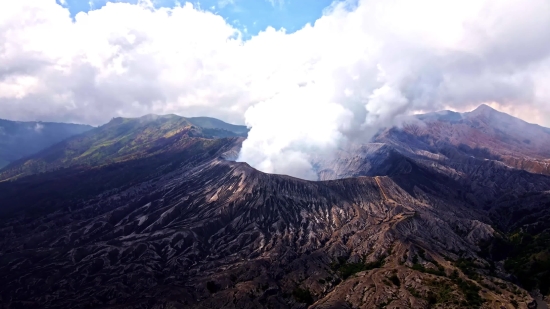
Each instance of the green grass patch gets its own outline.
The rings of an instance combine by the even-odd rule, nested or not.
[[[432,285],[434,289],[433,291],[428,291],[426,298],[429,304],[437,304],[439,303],[444,304],[452,301],[453,297],[452,293],[454,290],[453,285],[447,282],[438,282]]]
[[[460,258],[462,259],[458,259],[455,263],[455,266],[459,268],[466,276],[473,280],[478,281],[480,280],[480,276],[476,271],[476,266],[472,259],[470,258],[466,259]]]
[[[293,292],[292,294],[296,301],[310,305],[314,303],[313,297],[311,293],[308,289],[296,288]]]
[[[331,268],[335,271],[339,272],[342,278],[346,279],[355,274],[362,271],[371,270],[376,268],[380,268],[384,265],[384,261],[385,257],[384,256],[373,262],[365,263],[365,258],[362,259],[361,262],[351,263],[346,262],[344,258],[339,258],[338,261],[331,264]]]
[[[515,275],[518,279],[522,286],[528,290],[539,288],[542,294],[547,296],[550,292],[550,232],[544,232],[537,235],[532,235],[525,233],[516,233],[511,235],[509,239],[512,246],[510,255],[506,260],[504,265],[506,270]]]

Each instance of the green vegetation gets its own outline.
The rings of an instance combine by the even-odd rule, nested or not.
[[[208,281],[206,285],[206,286],[210,293],[214,293],[218,291],[220,287],[214,282],[212,281]]]
[[[314,301],[312,295],[310,291],[306,289],[304,289],[298,288],[294,290],[292,294],[296,301],[309,305],[313,304]]]
[[[196,126],[206,129],[222,130],[233,133],[239,135],[246,136],[248,132],[248,127],[244,126],[235,125],[226,123],[217,119],[208,117],[192,117],[186,119]]]
[[[466,299],[466,305],[471,308],[478,308],[484,303],[484,299],[479,295],[480,287],[475,284],[461,278],[457,278],[453,280],[458,286]]]
[[[362,259],[361,262],[353,263],[349,263],[343,258],[339,258],[337,262],[333,262],[330,267],[335,271],[339,272],[343,279],[347,279],[354,274],[359,272],[373,269],[382,267],[384,263],[385,256],[381,256],[378,260],[369,263],[365,263],[365,258]]]
[[[480,287],[474,283],[459,277],[459,272],[455,269],[448,278],[443,267],[434,260],[429,261],[437,266],[437,270],[426,268],[422,265],[418,263],[418,256],[413,257],[413,265],[411,269],[451,279],[432,280],[427,283],[433,288],[425,298],[430,304],[447,303],[452,301],[457,302],[453,300],[452,293],[454,289],[454,285],[458,286],[460,292],[464,295],[465,301],[461,305],[468,308],[479,308],[484,302],[483,298],[479,295]],[[480,280],[480,276],[475,270],[475,265],[472,259],[459,259],[454,264],[467,276],[473,280]],[[431,260],[426,257],[424,250],[420,249],[417,254],[424,260]],[[416,297],[420,295],[416,290],[409,290],[410,294]]]
[[[414,270],[420,271],[426,273],[432,274],[438,276],[446,276],[445,272],[443,267],[435,262],[435,263],[438,268],[437,270],[432,269],[430,268],[426,268],[422,265],[418,263],[412,265],[414,266],[410,267]]]
[[[451,283],[441,280],[443,281],[433,281],[429,283],[433,290],[434,291],[428,291],[426,298],[429,304],[436,304],[440,303],[442,304],[450,302],[454,299],[452,293],[454,291],[454,287]]]
[[[475,265],[472,259],[471,258],[467,259],[466,259],[460,258],[462,259],[458,259],[455,263],[455,267],[456,266],[469,278],[476,281],[480,280],[480,276],[479,275],[475,270]]]
[[[174,115],[161,116],[150,115],[134,119],[116,118],[107,124],[80,135],[75,136],[55,145],[20,163],[7,169],[0,173],[0,180],[10,179],[43,172],[78,166],[83,167],[95,167],[113,163],[121,162],[149,157],[164,153],[179,151],[188,147],[200,139],[206,139],[210,141],[218,138],[242,136],[242,134],[214,127],[208,128],[198,127],[185,118]],[[242,126],[233,126],[242,129]]]
[[[210,153],[219,153],[229,142],[223,139],[213,140],[199,140],[189,144],[187,148],[178,151],[158,154],[147,158],[125,161],[94,168],[75,167],[34,175],[8,182],[0,182],[0,200],[4,206],[0,208],[1,215],[16,211],[28,210],[28,214],[39,216],[61,207],[66,207],[79,200],[89,198],[107,190],[114,190],[121,191],[136,184],[169,172],[192,161],[197,164],[206,159],[211,158]],[[143,203],[154,197],[143,196]],[[19,192],[27,192],[23,195]]]
[[[412,287],[410,287],[407,289],[412,296],[416,298],[422,298],[422,296],[417,290]]]
[[[431,274],[438,276],[446,276],[444,267],[440,265],[437,261],[430,259],[427,258],[423,249],[419,248],[418,251],[418,256],[414,256],[412,260],[413,264],[412,269],[418,271]],[[418,257],[419,255],[423,260],[432,262],[437,268],[437,270],[436,270],[429,268],[424,267],[423,265],[418,262]]]
[[[516,277],[522,287],[528,290],[539,289],[544,296],[550,294],[550,226],[547,222],[546,218],[536,218],[543,224],[537,224],[535,229],[526,232],[528,228],[495,238],[490,241],[479,245],[483,248],[481,255],[486,258],[497,261],[504,260],[505,269]],[[532,221],[525,221],[526,224]]]
[[[466,308],[479,308],[484,302],[483,298],[479,295],[480,288],[475,284],[466,280],[459,278],[457,271],[448,279],[443,278],[441,279],[429,280],[425,283],[430,287],[430,291],[427,292],[425,296],[421,295],[418,291],[413,288],[408,288],[409,293],[416,298],[424,298],[430,305],[441,304],[449,304],[451,303],[456,305],[460,304],[461,307]],[[464,297],[464,300],[460,300],[455,292],[457,285],[460,292]]]
[[[455,270],[451,273],[450,278],[460,289],[462,293],[466,299],[466,303],[462,305],[466,305],[470,308],[478,308],[486,301],[478,294],[481,288],[476,284],[467,280],[465,280],[459,277],[458,272]],[[469,278],[476,281],[480,281],[481,279],[480,275],[475,271],[475,265],[472,259],[461,259],[456,260],[455,265]]]
[[[543,295],[548,295],[550,292],[550,232],[546,231],[536,235],[532,235],[527,233],[515,233],[509,236],[510,252],[508,257],[505,262],[505,269],[516,276],[523,287],[528,290],[539,288]]]

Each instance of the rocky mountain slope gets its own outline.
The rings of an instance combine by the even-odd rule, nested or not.
[[[114,118],[108,123],[84,134],[73,137],[27,158],[22,159],[6,168],[0,171],[0,181],[7,179],[76,166],[90,167],[148,157],[158,154],[177,151],[189,147],[189,143],[193,143],[193,138],[213,139],[223,137],[246,137],[247,127],[227,124],[219,120],[211,118],[186,118],[175,115],[147,115],[139,118]]]
[[[206,134],[200,128],[168,118],[142,126],[134,123],[131,131],[122,131],[128,120],[109,124],[86,137],[91,143],[77,145],[95,145],[129,136],[124,142],[130,144],[148,131],[143,147],[120,148],[87,165],[78,159],[90,149],[66,156],[70,161],[45,160],[48,153],[66,153],[68,143],[42,153],[31,160],[44,162],[46,172],[0,182],[0,303],[8,308],[404,308],[530,308],[543,304],[528,293],[538,290],[547,295],[548,262],[547,219],[550,211],[550,176],[514,168],[495,158],[469,153],[451,143],[441,146],[403,129],[389,129],[378,136],[376,143],[350,146],[335,160],[317,160],[320,178],[330,179],[316,182],[259,172],[248,165],[226,160],[237,152],[243,137]],[[182,128],[171,136],[172,128]]]
[[[0,119],[0,169],[12,162],[35,153],[72,136],[80,134],[92,129],[93,127],[85,125],[70,124],[62,123],[38,122],[24,122],[12,121]]]
[[[476,109],[470,112],[460,114],[447,111],[417,116],[420,122],[412,122],[404,126],[405,131],[418,140],[411,144],[416,148],[427,150],[431,147],[443,152],[447,146],[457,148],[459,152],[475,157],[500,161],[511,167],[526,170],[533,173],[550,175],[550,129],[529,123],[501,112],[497,111],[486,105],[482,105]],[[394,141],[396,145],[400,145],[398,141],[410,144],[410,141],[400,139],[388,130],[380,135],[377,140]]]
[[[401,128],[392,127],[381,131],[374,138],[372,143],[348,145],[332,158],[316,158],[320,179],[335,179],[360,175],[377,175],[386,172],[373,170],[379,166],[384,167],[379,161],[384,160],[397,153],[411,158],[441,162],[446,165],[452,162],[475,159],[500,162],[509,167],[525,170],[532,173],[550,175],[550,129],[529,123],[493,109],[486,105],[482,105],[473,111],[465,113],[446,111],[419,115],[405,123]]]
[[[362,306],[368,308],[386,303],[406,307],[426,307],[432,294],[442,305],[477,304],[481,298],[468,296],[470,288],[476,290],[476,284],[459,274],[453,279],[449,277],[457,266],[450,261],[471,258],[483,268],[489,264],[477,256],[478,244],[491,238],[495,232],[491,226],[481,222],[481,215],[460,203],[451,204],[443,198],[417,188],[410,194],[390,178],[356,178],[325,182],[309,182],[284,176],[262,174],[243,163],[213,160],[192,168],[182,167],[160,177],[120,191],[115,190],[92,199],[58,206],[46,216],[31,216],[29,210],[2,223],[2,276],[4,299],[14,303],[19,299],[29,307],[56,307],[115,306],[127,308],[161,306],[251,308],[261,306],[297,308],[316,301],[315,306]],[[493,302],[508,303],[517,287],[509,285],[499,292],[487,291]],[[439,299],[435,281],[444,282],[457,291]],[[350,297],[357,285],[348,286],[348,280],[361,282],[361,294]],[[525,292],[519,292],[521,302],[531,301]]]
[[[231,132],[239,136],[246,136],[248,133],[248,128],[245,126],[229,124],[217,119],[209,117],[190,117],[186,119],[196,126],[206,129],[219,130],[223,130]]]
[[[351,145],[341,151],[333,158],[316,160],[320,179],[336,179],[345,177],[395,175],[394,166],[407,166],[411,161],[437,173],[448,177],[457,183],[449,185],[459,198],[474,208],[486,211],[495,228],[501,232],[495,243],[489,246],[492,258],[506,263],[506,267],[526,287],[533,289],[539,286],[545,295],[550,292],[550,227],[547,222],[550,211],[548,200],[548,163],[550,159],[550,130],[521,120],[482,105],[472,112],[460,114],[448,111],[422,115],[399,128],[388,128],[376,136],[373,143],[361,145]]]

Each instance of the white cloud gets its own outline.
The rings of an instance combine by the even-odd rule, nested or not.
[[[550,69],[550,3],[546,0],[531,0],[528,6],[518,0],[413,1],[397,0],[346,1],[336,3],[317,21],[292,34],[270,28],[245,41],[241,38],[243,34],[225,21],[222,17],[186,4],[173,8],[154,8],[151,1],[141,1],[137,4],[109,3],[100,9],[78,14],[73,22],[67,9],[52,0],[21,0],[0,3],[0,117],[23,120],[54,120],[100,124],[115,116],[139,116],[146,113],[176,113],[184,115],[209,115],[233,122],[245,122],[253,128],[240,158],[266,171],[312,178],[309,156],[316,153],[328,153],[347,139],[365,138],[380,126],[396,123],[399,116],[419,110],[429,111],[446,107],[465,109],[484,102],[492,102],[539,123],[550,125],[549,110],[550,93],[547,86]],[[527,109],[534,113],[518,113]]]
[[[227,6],[228,5],[233,5],[235,4],[235,0],[219,0],[217,3],[219,8],[223,8]]]
[[[34,129],[35,132],[40,133],[41,133],[44,127],[42,124],[38,123],[36,123],[33,129]]]
[[[285,0],[265,0],[267,1],[274,7],[279,7],[279,8],[283,6],[285,2]]]

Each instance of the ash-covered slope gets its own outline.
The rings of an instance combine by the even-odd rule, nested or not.
[[[489,160],[502,163],[506,166],[536,174],[550,175],[550,129],[529,123],[493,109],[485,104],[470,112],[462,113],[447,111],[418,115],[400,128],[393,127],[385,129],[375,136],[372,143],[349,145],[329,158],[318,158],[314,159],[321,180],[368,175],[384,175],[388,173],[386,165],[394,163],[399,155],[418,160],[440,162],[445,166],[457,164],[477,167],[483,161]]]
[[[520,119],[498,111],[486,105],[482,105],[473,111],[460,114],[461,119],[457,120],[447,121],[451,126],[450,130],[444,127],[439,127],[433,123],[441,123],[445,121],[434,117],[433,121],[430,121],[431,115],[429,114],[418,117],[429,125],[422,129],[425,133],[440,141],[444,140],[455,146],[465,145],[473,149],[488,149],[491,154],[501,156],[529,157],[537,159],[550,159],[550,129],[534,124],[528,123]]]
[[[511,167],[526,170],[533,173],[550,175],[550,129],[529,123],[501,112],[497,111],[486,105],[482,105],[473,111],[461,114],[448,111],[417,116],[422,122],[411,123],[404,126],[404,131],[410,135],[405,140],[403,136],[397,136],[395,130],[388,130],[380,135],[376,140],[390,142],[399,146],[406,144],[413,148],[427,150],[434,149],[441,151],[447,148],[456,148],[458,152],[474,157],[500,161]]]
[[[483,220],[481,213],[468,209],[465,204],[444,196],[440,190],[412,186],[406,190],[395,181],[387,177],[362,177],[323,182],[310,182],[285,176],[264,174],[244,164],[214,159],[198,165],[188,164],[161,176],[121,190],[110,190],[91,199],[58,203],[45,214],[36,215],[31,208],[3,218],[0,231],[2,235],[0,275],[2,302],[12,306],[23,305],[27,308],[95,307],[114,308],[256,308],[261,307],[302,308],[308,303],[320,308],[353,307],[370,308],[386,304],[402,307],[423,308],[429,306],[431,294],[440,293],[437,282],[456,290],[438,301],[446,306],[475,305],[484,298],[492,302],[508,303],[515,286],[506,283],[504,288],[478,295],[478,284],[459,274],[450,276],[458,258],[470,258],[481,266],[490,264],[478,257],[479,243],[492,239],[495,230]],[[524,304],[532,300],[525,293],[517,299]],[[418,169],[410,170],[412,178],[421,179]]]
[[[129,124],[133,129],[126,131],[127,121],[119,119],[81,141],[50,149],[32,159],[43,163],[47,172],[0,182],[0,303],[10,308],[272,308],[431,308],[526,308],[533,298],[522,287],[544,291],[548,272],[545,265],[547,223],[549,176],[514,168],[498,160],[484,157],[485,152],[471,154],[450,143],[442,144],[404,129],[391,129],[378,136],[378,143],[355,146],[343,150],[336,158],[317,158],[320,177],[333,180],[311,182],[286,176],[261,173],[246,164],[226,161],[238,151],[243,138],[207,135],[203,129],[171,117]],[[64,153],[63,159],[47,160],[49,153]],[[81,145],[77,152],[68,152],[70,144]],[[101,151],[104,143],[111,143],[108,154]],[[135,148],[137,139],[145,143]],[[536,216],[526,216],[531,210]]]
[[[362,145],[353,145],[341,150],[335,157],[317,161],[321,180],[368,175],[389,175],[404,188],[408,188],[407,182],[412,181],[418,187],[423,182],[403,173],[415,167],[429,175],[423,179],[438,179],[423,188],[442,188],[443,196],[464,202],[474,209],[487,211],[484,217],[492,223],[495,228],[502,232],[485,250],[495,262],[502,262],[523,286],[531,290],[538,288],[546,295],[550,292],[550,228],[547,222],[550,214],[549,194],[550,178],[546,172],[550,145],[549,130],[496,111],[487,106],[482,106],[471,112],[461,114],[447,111],[417,116],[423,122],[412,122],[400,128],[389,128],[377,135],[373,143]],[[518,165],[513,162],[530,162]]]

